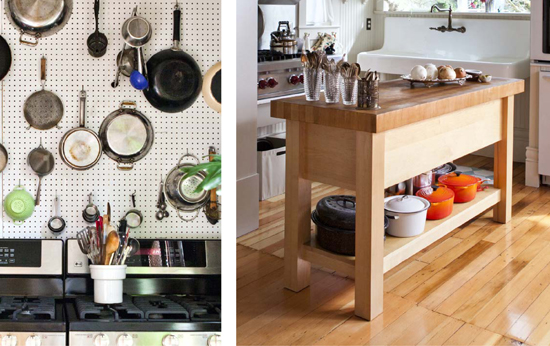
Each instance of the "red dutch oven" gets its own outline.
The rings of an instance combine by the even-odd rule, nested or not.
[[[427,212],[427,220],[439,220],[448,217],[452,213],[455,196],[454,191],[444,186],[432,186],[418,191],[416,194],[418,196],[426,199],[430,201],[431,205]]]
[[[454,191],[455,195],[454,202],[457,203],[463,203],[472,201],[476,196],[477,192],[482,190],[481,185],[483,181],[479,178],[472,176],[464,174],[458,171],[443,175],[438,179],[439,183],[445,186]]]

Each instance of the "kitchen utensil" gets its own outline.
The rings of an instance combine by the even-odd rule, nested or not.
[[[340,81],[340,88],[343,105],[357,105],[358,85],[358,80],[356,76],[350,77],[345,77],[341,76]]]
[[[123,281],[126,277],[126,265],[91,265],[89,266],[91,277],[94,281],[94,302],[97,304],[119,304],[123,302]]]
[[[427,213],[427,220],[439,220],[448,217],[452,213],[455,194],[452,190],[444,186],[439,186],[436,185],[419,190],[415,195],[421,197],[429,201],[431,205]]]
[[[479,77],[483,74],[483,72],[479,70],[467,69],[464,71],[468,74],[466,75],[470,75],[473,77],[468,81],[479,81]]]
[[[406,81],[409,81],[410,83],[411,88],[414,87],[414,84],[424,84],[426,87],[430,88],[437,84],[454,83],[456,83],[461,86],[464,85],[467,80],[472,78],[472,76],[468,74],[467,73],[466,77],[461,78],[449,79],[443,79],[423,80],[419,80],[412,78],[410,74],[408,75],[402,75],[401,78],[402,79]]]
[[[12,59],[12,55],[10,47],[6,40],[0,35],[0,81],[1,81],[5,78],[9,71],[11,67]]]
[[[323,82],[324,71],[319,68],[304,68],[303,72],[304,80],[304,87],[306,99],[308,101],[319,101],[320,97],[321,90]]]
[[[166,199],[164,193],[164,183],[161,175],[161,177],[159,185],[159,190],[156,207],[158,208],[158,209],[155,215],[156,219],[159,221],[169,216],[167,209]]]
[[[134,192],[131,196],[133,209],[128,211],[125,216],[125,218],[127,222],[128,227],[132,228],[136,228],[140,226],[142,224],[143,220],[143,214],[137,209],[136,208],[136,192]]]
[[[19,183],[5,198],[3,204],[6,215],[12,219],[16,225],[20,225],[33,214],[35,207],[35,203],[34,199],[30,193]]]
[[[46,130],[57,127],[63,116],[64,112],[63,104],[60,98],[53,92],[45,90],[46,78],[46,59],[43,55],[41,59],[41,90],[35,92],[29,96],[25,102],[23,111],[25,118],[30,126],[28,128],[32,127],[39,130]]]
[[[119,223],[118,231],[119,239],[119,246],[114,254],[113,259],[111,262],[111,265],[119,265],[125,248],[127,244],[127,239],[129,230],[127,225],[127,221],[126,219],[122,219]]]
[[[65,26],[69,20],[71,16],[73,8],[73,0],[6,0],[4,3],[5,11],[11,24],[21,32],[20,43],[31,46],[37,46],[40,38],[46,37],[55,34]],[[26,35],[30,39],[25,39]]]
[[[481,179],[469,175],[463,174],[459,170],[440,177],[438,180],[439,183],[444,185],[455,192],[454,203],[463,203],[472,201],[476,196]]]
[[[145,96],[152,106],[164,112],[171,113],[175,113],[180,112],[192,106],[198,97],[200,93],[202,85],[202,74],[199,66],[194,59],[180,48],[180,41],[181,11],[177,1],[174,11],[174,21],[173,44],[172,48],[157,53],[147,61],[147,66],[149,87],[143,91]]]
[[[270,45],[271,51],[286,54],[297,54],[297,42],[296,38],[295,33],[291,31],[290,25],[289,21],[279,21],[277,30],[270,33],[271,38]]]
[[[8,160],[8,153],[4,145],[0,144],[0,173],[6,168]]]
[[[120,239],[118,233],[115,231],[111,231],[108,235],[105,244],[105,246],[103,262],[104,265],[109,265],[111,260],[111,256],[116,252],[120,244]]]
[[[121,264],[122,262],[123,266],[126,261],[126,259],[135,255],[139,252],[140,248],[140,244],[138,240],[134,238],[129,238],[128,242],[127,249],[125,252]]]
[[[48,221],[48,227],[50,231],[56,234],[58,234],[62,232],[65,228],[66,227],[66,223],[64,219],[60,216],[60,205],[58,195],[57,197],[57,193],[54,200],[54,208],[55,212],[53,217]]]
[[[219,113],[221,112],[221,108],[222,94],[221,90],[222,84],[221,80],[222,76],[221,62],[220,61],[208,70],[204,77],[202,89],[202,94],[205,101],[210,108]]]
[[[87,40],[88,51],[91,56],[98,58],[104,56],[107,50],[108,40],[105,34],[99,32],[99,18],[100,0],[94,0],[94,11],[96,28],[95,32],[90,35]]]
[[[153,145],[154,141],[154,132],[152,124],[144,114],[136,110],[136,102],[125,101],[121,103],[121,108],[113,112],[104,119],[99,130],[99,136],[102,142],[103,150],[107,156],[117,162],[117,168],[120,170],[131,170],[136,162],[145,157]]]
[[[54,158],[53,154],[42,146],[42,141],[41,139],[39,147],[35,148],[29,153],[27,159],[27,163],[39,178],[39,181],[36,193],[36,198],[35,203],[37,206],[40,204],[41,184],[42,178],[48,175],[53,171],[55,164]]]
[[[208,202],[209,196],[208,191],[195,192],[196,188],[205,178],[205,172],[200,171],[197,175],[187,178],[185,173],[180,170],[184,167],[191,167],[197,165],[190,162],[182,162],[187,156],[200,164],[200,160],[192,154],[187,153],[180,158],[177,165],[169,172],[165,181],[165,194],[168,202],[177,212],[179,218],[185,221],[190,221],[195,219],[199,214],[201,208]],[[181,213],[191,213],[190,218],[185,218]]]
[[[142,47],[147,43],[148,43],[152,35],[152,28],[149,22],[144,18],[137,15],[137,7],[133,11],[133,16],[126,20],[123,24],[121,32],[124,40],[128,45],[137,49],[137,68],[131,73],[131,80],[132,84],[137,90],[142,90],[148,87],[147,79],[147,71],[144,60]]]
[[[450,162],[439,166],[432,170],[434,176],[432,180],[434,182],[438,182],[439,177],[440,177],[446,174],[456,171],[457,167],[454,163]]]
[[[82,212],[83,219],[87,222],[90,223],[94,223],[99,219],[100,213],[98,208],[93,202],[93,195],[91,192],[88,196],[89,200],[88,204]]]
[[[335,195],[323,198],[316,204],[316,210],[319,221],[328,226],[340,229],[355,230],[355,221],[356,215],[355,204],[356,200],[355,196],[345,195]]]
[[[432,171],[428,171],[430,172],[423,173],[413,178],[413,193],[415,194],[420,190],[424,188],[427,188],[433,185],[432,183],[433,175]]]
[[[91,239],[89,234],[89,230],[90,229],[86,228],[76,233],[76,239],[77,237],[77,242],[83,254],[89,255],[92,253],[91,248]]]
[[[135,48],[131,47],[127,47],[125,43],[123,50],[117,54],[117,64],[120,68],[120,73],[127,77],[129,77],[136,68],[136,56],[137,52]]]
[[[388,197],[398,195],[404,195],[407,189],[406,182],[402,182],[395,185],[389,187],[385,189],[385,197]]]
[[[427,217],[427,211],[430,206],[430,202],[422,197],[406,195],[404,196],[396,196],[385,198],[384,203],[385,215],[390,219],[387,234],[397,237],[411,237],[419,235],[424,231]]]
[[[86,106],[86,92],[83,88],[80,94],[80,106],[79,127],[68,131],[62,138],[59,144],[59,153],[62,160],[68,167],[78,170],[86,170],[91,168],[98,163],[102,153],[102,145],[98,135],[90,129],[86,128],[85,122]]]

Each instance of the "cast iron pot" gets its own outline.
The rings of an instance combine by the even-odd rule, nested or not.
[[[355,196],[345,195],[336,195],[332,196],[329,196],[322,199],[317,203],[316,209],[319,221],[328,226],[340,229],[355,230],[356,207],[355,206],[356,200]]]

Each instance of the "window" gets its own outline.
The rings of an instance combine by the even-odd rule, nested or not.
[[[485,13],[530,13],[531,0],[384,0],[384,11],[402,11],[425,12],[429,12],[432,5],[436,4],[441,8],[449,8],[449,5],[455,12],[463,12],[474,13],[478,12]]]
[[[306,7],[306,25],[310,26],[314,26],[331,25],[334,21],[334,15],[332,5],[332,0],[307,0]]]

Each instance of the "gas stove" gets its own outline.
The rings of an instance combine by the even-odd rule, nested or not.
[[[88,260],[80,251],[75,240],[67,240],[66,312],[69,329],[69,345],[85,345],[157,346],[171,345],[176,346],[209,346],[221,345],[221,247],[218,241],[140,239],[141,248],[137,255],[127,260],[127,277],[124,281],[124,296],[121,304],[104,305],[93,303],[93,283],[89,278]],[[161,245],[160,261],[151,262],[149,256],[154,247],[158,253],[158,244]],[[169,249],[179,249],[177,261],[173,258],[176,254]]]
[[[0,253],[5,260],[0,261],[0,345],[5,346],[15,346],[19,345],[34,346],[57,346],[66,345],[66,320],[64,311],[62,270],[63,244],[62,240],[14,240],[0,239]]]

